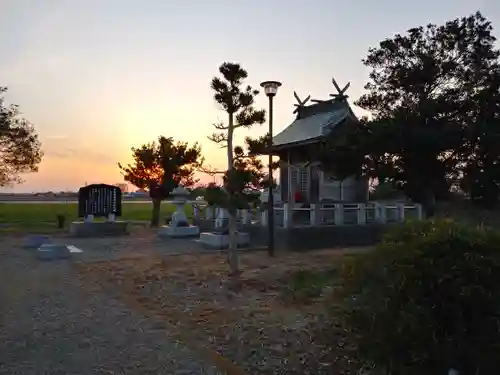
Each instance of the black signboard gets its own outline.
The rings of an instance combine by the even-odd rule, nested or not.
[[[117,216],[121,216],[121,189],[115,186],[104,184],[91,184],[93,185],[88,185],[79,189],[78,196],[78,217],[84,217],[91,215],[98,217],[107,217],[111,214]]]

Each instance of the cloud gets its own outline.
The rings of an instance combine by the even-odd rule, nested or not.
[[[117,159],[114,155],[105,153],[97,152],[93,150],[78,148],[68,147],[56,148],[52,147],[44,150],[44,155],[49,158],[66,159],[72,159],[79,162],[89,164],[117,164]]]
[[[46,158],[67,159],[72,159],[79,162],[87,164],[116,164],[117,160],[115,153],[111,150],[108,152],[101,152],[102,148],[98,145],[91,145],[83,144],[82,140],[66,135],[49,135],[42,138],[42,149]]]
[[[53,141],[63,140],[67,140],[70,138],[66,135],[49,135],[44,137],[44,140]]]
[[[45,157],[59,158],[64,159],[68,158],[72,158],[78,155],[78,151],[74,149],[68,148],[64,149],[50,149],[44,152]]]

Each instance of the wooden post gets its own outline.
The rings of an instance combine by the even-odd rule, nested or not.
[[[294,188],[292,184],[292,167],[291,162],[290,151],[288,151],[287,156],[287,162],[288,166],[287,169],[288,189],[288,197],[287,199],[289,204],[294,204]]]
[[[344,205],[342,204],[335,204],[335,208],[334,210],[335,214],[334,215],[334,219],[335,225],[343,225],[344,223]]]
[[[366,223],[366,207],[364,203],[360,203],[362,204],[358,204],[357,211],[357,221],[358,225],[365,225]]]

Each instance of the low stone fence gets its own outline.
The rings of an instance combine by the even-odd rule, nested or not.
[[[289,228],[336,226],[381,224],[404,221],[407,217],[421,220],[423,216],[421,204],[406,204],[402,203],[388,204],[369,202],[370,203],[342,204],[312,204],[305,207],[294,207],[287,203],[274,207],[274,222],[276,227]],[[218,208],[201,203],[193,205],[193,218],[201,228],[212,228],[220,213]],[[262,211],[254,210],[239,210],[237,215],[239,224],[243,226],[255,225],[267,228],[268,218],[267,210]]]

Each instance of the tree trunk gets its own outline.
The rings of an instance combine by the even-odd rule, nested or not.
[[[230,267],[231,276],[239,276],[239,262],[237,250],[238,243],[237,232],[237,221],[236,216],[232,210],[230,210],[229,217],[229,238],[228,259],[228,263]]]
[[[228,261],[230,268],[230,272],[233,277],[238,276],[239,272],[239,263],[237,249],[237,226],[236,211],[233,207],[229,207],[229,236],[228,257]],[[227,143],[227,153],[228,171],[233,168],[233,143],[234,123],[233,114],[229,114],[228,132]]]
[[[160,217],[161,199],[154,199],[152,200],[153,206],[152,215],[150,224],[152,228],[153,227],[158,227],[159,225]]]

